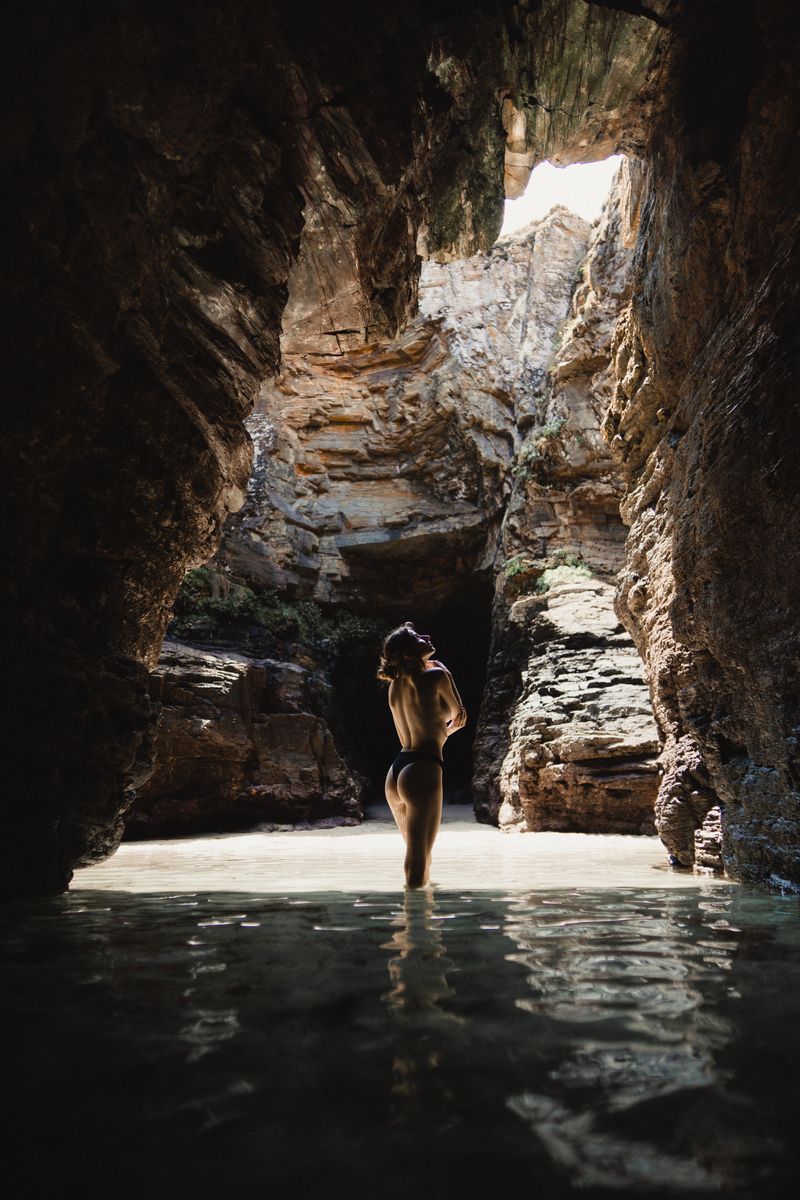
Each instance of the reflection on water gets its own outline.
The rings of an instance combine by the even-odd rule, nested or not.
[[[796,902],[702,883],[695,890],[484,892],[271,895],[82,893],[8,908],[0,916],[4,963],[4,1068],[13,1097],[5,1162],[17,1160],[31,1191],[78,1175],[85,1193],[139,1195],[327,1196],[454,1196],[502,1186],[537,1195],[794,1196],[798,1164],[794,1111],[800,1048],[797,1026],[800,930]]]
[[[392,919],[393,936],[380,947],[391,952],[388,967],[391,990],[382,996],[395,1022],[395,1050],[392,1066],[392,1093],[391,1118],[393,1123],[441,1129],[451,1128],[457,1121],[453,1106],[453,1095],[447,1083],[441,1034],[441,1023],[461,1020],[439,1003],[453,994],[447,980],[447,972],[455,966],[447,957],[442,935],[445,914],[438,911],[431,888],[405,893],[402,909]]]
[[[561,1091],[556,1095],[526,1090],[508,1099],[509,1108],[530,1125],[575,1183],[634,1188],[660,1178],[670,1190],[719,1190],[725,1173],[703,1162],[702,1145],[672,1137],[669,1128],[659,1130],[659,1145],[631,1136],[639,1113],[659,1105],[679,1121],[696,1089],[714,1090],[730,1074],[716,1065],[736,1028],[712,1006],[717,972],[731,969],[736,940],[720,936],[713,946],[689,943],[682,907],[663,897],[651,911],[643,898],[610,900],[599,917],[595,905],[550,901],[539,906],[521,900],[510,904],[505,930],[521,950],[511,958],[526,968],[530,993],[516,1002],[522,1010],[581,1027],[581,1035],[568,1044],[564,1058],[547,1073]],[[724,899],[713,910],[725,912]]]

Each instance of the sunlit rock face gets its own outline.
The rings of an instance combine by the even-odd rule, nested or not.
[[[332,708],[331,688],[325,677],[307,666],[264,659],[256,660],[232,652],[190,647],[168,640],[164,645],[158,667],[151,677],[151,691],[162,707],[156,747],[156,770],[140,790],[125,822],[128,837],[159,836],[244,828],[266,823],[296,824],[306,822],[357,823],[362,814],[359,804],[364,782],[348,768],[338,753],[330,728],[321,713]]]
[[[630,298],[631,263],[639,212],[639,168],[624,166],[581,267],[569,316],[548,346],[548,357],[527,402],[530,416],[514,470],[514,486],[503,524],[497,561],[493,628],[486,690],[475,746],[474,796],[477,816],[507,828],[632,833],[652,832],[659,745],[639,656],[614,611],[614,580],[624,561],[624,529],[618,511],[623,482],[599,430],[613,386],[611,344],[620,311]]]
[[[410,3],[368,21],[356,5],[143,5],[135,1],[120,8],[32,5],[17,12],[16,53],[3,75],[3,122],[6,375],[19,399],[9,409],[3,476],[12,503],[6,519],[6,689],[14,699],[0,882],[11,893],[58,891],[75,863],[110,852],[117,839],[128,786],[147,775],[154,725],[146,683],[182,573],[213,550],[222,520],[243,496],[250,455],[243,422],[276,363],[289,277],[299,258],[324,292],[327,264],[350,256],[349,283],[337,274],[321,327],[345,352],[393,334],[413,311],[420,257],[472,254],[491,245],[498,227],[504,163],[515,188],[524,181],[528,155],[591,159],[615,147],[642,154],[647,164],[631,308],[615,346],[618,382],[606,430],[629,480],[623,515],[632,527],[618,610],[645,658],[667,756],[657,821],[675,856],[690,862],[695,828],[719,801],[726,869],[745,878],[799,880],[797,648],[797,392],[798,173],[789,167],[799,118],[795,5],[774,0],[753,7],[656,1],[635,13],[575,0],[508,7]]]
[[[695,859],[695,834],[709,810],[721,805],[722,858],[729,873],[748,880],[800,883],[800,712],[797,604],[800,558],[797,454],[800,436],[796,311],[800,265],[797,231],[800,179],[794,167],[794,138],[800,107],[797,24],[793,6],[774,3],[732,14],[725,5],[684,6],[664,68],[670,108],[653,128],[644,184],[643,214],[630,310],[614,340],[617,383],[605,430],[629,480],[622,511],[630,527],[626,569],[619,588],[618,610],[647,663],[657,720],[665,743],[665,771],[656,810],[659,832],[676,858],[687,865]],[[701,837],[706,856],[710,821]]]
[[[511,607],[508,620],[532,643],[526,659],[522,656],[521,695],[512,708],[507,751],[500,763],[492,763],[502,802],[496,816],[500,826],[530,829],[637,834],[653,832],[653,806],[657,783],[658,738],[638,655],[613,613],[613,587],[602,580],[571,579],[550,586],[545,598],[520,598]]]
[[[599,431],[611,391],[610,344],[621,306],[627,302],[638,193],[627,169],[598,230],[560,208],[482,254],[457,263],[425,265],[420,280],[420,315],[399,339],[357,352],[285,354],[282,373],[252,418],[257,463],[243,511],[228,521],[218,561],[239,577],[319,600],[405,616],[468,589],[474,576],[491,571],[497,578],[493,642],[474,758],[476,809],[483,818],[528,828],[640,833],[651,830],[659,743],[637,652],[614,612],[614,578],[623,561],[619,474]],[[535,594],[536,584],[558,553],[575,556],[584,574],[554,583],[546,597]]]
[[[482,254],[446,265],[427,264],[420,281],[420,314],[397,339],[331,355],[308,349],[301,356],[286,352],[276,384],[264,389],[249,424],[255,444],[255,465],[243,510],[228,521],[218,561],[239,577],[278,588],[292,596],[398,614],[443,603],[472,575],[491,571],[499,526],[510,489],[509,469],[524,433],[533,420],[557,329],[566,318],[577,271],[588,241],[588,225],[562,208]],[[292,345],[291,325],[284,342]]]

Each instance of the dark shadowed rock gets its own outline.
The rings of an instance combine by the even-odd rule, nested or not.
[[[742,10],[732,23],[725,5],[685,6],[663,70],[670,107],[652,131],[644,179],[643,214],[630,306],[614,340],[616,387],[606,422],[608,438],[626,473],[627,491],[621,511],[630,528],[626,568],[619,585],[618,610],[647,664],[657,721],[665,744],[664,773],[657,804],[657,827],[670,852],[685,866],[695,861],[695,834],[711,810],[721,807],[722,859],[728,872],[741,879],[800,883],[800,723],[798,617],[800,485],[797,458],[800,436],[798,339],[793,317],[800,279],[800,175],[787,167],[786,135],[800,117],[799,30],[793,6],[777,3]]]
[[[254,660],[232,651],[201,649],[167,640],[157,668],[151,678],[151,693],[162,705],[153,776],[140,788],[126,821],[127,836],[152,837],[252,827],[265,822],[294,823],[324,819],[358,823],[363,782],[341,759],[326,721],[314,711],[326,703],[329,684],[303,667],[266,659]]]
[[[319,285],[308,301],[323,334],[361,341],[394,333],[414,308],[420,254],[470,254],[493,243],[501,217],[505,98],[515,97],[524,119],[572,144],[589,116],[594,131],[642,105],[654,51],[651,21],[569,0],[536,11],[413,1],[366,18],[362,3],[186,3],[71,6],[44,0],[18,10],[0,80],[3,135],[5,376],[10,398],[2,470],[8,496],[4,627],[13,633],[6,681],[17,711],[10,733],[18,765],[6,779],[13,814],[3,827],[1,883],[7,892],[60,890],[74,863],[114,845],[127,787],[140,778],[147,668],[155,664],[172,603],[185,571],[214,551],[223,517],[240,505],[251,463],[244,418],[278,363],[280,324],[294,263]],[[553,52],[569,43],[560,10],[578,23],[596,89],[589,98],[581,82],[569,116],[550,119],[537,107],[533,48],[546,21]],[[63,683],[43,691],[39,681],[46,672]]]

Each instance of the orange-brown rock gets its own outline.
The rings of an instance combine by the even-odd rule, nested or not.
[[[147,773],[153,727],[146,684],[182,573],[214,548],[221,520],[240,500],[250,457],[243,421],[277,363],[281,317],[294,264],[304,258],[324,333],[345,351],[392,336],[413,312],[420,258],[486,251],[498,228],[505,152],[510,186],[521,187],[530,155],[590,159],[614,145],[641,156],[646,165],[630,312],[617,345],[619,387],[609,416],[608,437],[626,472],[630,554],[618,608],[647,663],[667,757],[659,804],[659,827],[679,859],[690,861],[695,827],[720,802],[723,862],[730,873],[757,881],[800,882],[797,605],[798,581],[797,393],[798,172],[792,169],[800,108],[797,11],[788,0],[733,6],[720,0],[610,4],[551,0],[529,6],[408,2],[365,21],[363,5],[282,3],[83,5],[77,21],[70,6],[45,1],[19,8],[2,76],[5,377],[10,396],[2,472],[11,506],[4,520],[5,684],[13,698],[0,881],[11,894],[54,892],[66,886],[72,865],[109,852],[116,843],[128,787]]]
[[[295,262],[315,281],[316,333],[363,342],[392,335],[414,309],[420,254],[470,254],[492,244],[501,218],[505,98],[515,97],[526,121],[535,119],[537,86],[558,75],[558,63],[533,62],[539,31],[547,22],[554,54],[573,45],[558,29],[561,8],[576,22],[596,90],[575,82],[568,118],[536,115],[537,124],[558,126],[553,142],[579,139],[583,123],[620,125],[643,105],[656,49],[647,17],[592,8],[571,0],[525,10],[413,0],[365,20],[362,4],[240,1],[82,6],[79,20],[68,5],[46,0],[17,9],[0,80],[2,121],[5,377],[11,398],[1,468],[7,496],[3,627],[9,634],[5,685],[16,700],[0,855],[0,886],[11,895],[63,890],[74,865],[110,854],[119,839],[127,789],[147,775],[153,733],[147,686],[182,575],[215,549],[222,520],[242,499],[251,459],[244,419],[278,363],[281,319]],[[612,66],[624,58],[624,85]]]
[[[798,355],[795,317],[800,269],[798,172],[787,169],[785,132],[798,121],[800,32],[792,6],[770,3],[742,11],[722,29],[720,5],[686,6],[664,64],[670,107],[652,129],[644,178],[643,213],[630,306],[614,342],[616,386],[605,429],[627,477],[622,513],[630,527],[626,566],[619,585],[618,610],[646,663],[665,752],[656,816],[659,832],[678,863],[695,862],[697,833],[720,808],[721,862],[737,878],[800,887],[800,650],[797,601],[800,560]]]
[[[567,316],[576,273],[586,248],[589,227],[562,208],[483,254],[453,264],[429,264],[422,273],[420,315],[399,338],[337,353],[290,353],[294,306],[289,306],[283,370],[272,387],[264,388],[251,424],[256,464],[243,510],[228,521],[217,565],[252,586],[269,584],[295,600],[304,598],[384,616],[387,626],[399,616],[431,620],[438,640],[464,646],[461,685],[475,722],[483,677],[480,654],[488,633],[488,589],[476,594],[477,583],[490,577],[515,449],[533,418],[557,332]],[[396,748],[393,734],[372,711],[351,730],[341,721],[336,733],[343,753],[356,752],[380,792],[387,765]],[[469,799],[469,732],[448,748],[447,795]],[[170,801],[160,769],[148,792],[166,816]],[[174,721],[162,724],[158,755],[172,760],[171,733],[184,727]],[[466,627],[477,619],[469,607],[479,605],[486,628],[471,641]],[[303,271],[292,276],[292,285],[303,290]],[[360,686],[374,686],[374,666]]]
[[[333,354],[291,352],[293,329],[286,334],[283,368],[274,385],[263,389],[249,424],[255,442],[255,465],[244,508],[228,522],[218,562],[249,581],[277,587],[291,595],[392,614],[421,604],[427,611],[448,600],[468,577],[491,571],[499,525],[510,486],[509,468],[524,431],[533,420],[557,330],[567,316],[575,275],[586,248],[589,226],[563,208],[498,244],[488,253],[446,265],[428,264],[421,275],[420,314],[399,338]]]
[[[561,208],[483,254],[459,263],[426,265],[420,281],[420,316],[399,339],[358,350],[286,356],[276,387],[263,394],[254,422],[257,464],[244,510],[228,522],[220,561],[236,574],[301,595],[407,616],[473,587],[476,575],[496,573],[495,634],[476,742],[475,796],[478,814],[506,825],[634,832],[651,830],[659,744],[638,657],[613,610],[613,580],[623,561],[619,473],[599,431],[611,392],[610,345],[620,307],[628,299],[631,251],[638,216],[628,170],[584,260],[591,231],[586,223]],[[572,555],[593,578],[556,582],[547,598],[519,599],[522,579],[533,587],[558,553]]]

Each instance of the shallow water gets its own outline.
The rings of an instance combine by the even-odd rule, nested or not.
[[[330,1197],[460,1197],[512,1186],[529,1195],[795,1196],[798,1159],[795,1101],[799,1062],[800,924],[796,900],[754,894],[735,885],[696,881],[692,887],[428,892],[138,893],[80,889],[58,899],[10,906],[0,914],[4,961],[4,1067],[14,1109],[6,1121],[5,1179],[13,1159],[31,1191],[71,1178],[85,1195]]]
[[[373,814],[361,826],[279,833],[243,833],[123,844],[111,859],[76,873],[74,887],[132,892],[231,891],[280,894],[297,891],[396,892],[402,879],[403,844],[385,805],[382,816]],[[663,846],[657,837],[554,833],[506,834],[495,828],[477,824],[469,807],[448,805],[434,849],[432,879],[440,888],[490,890],[582,886],[653,887],[695,889],[698,880],[689,873],[670,871]]]

